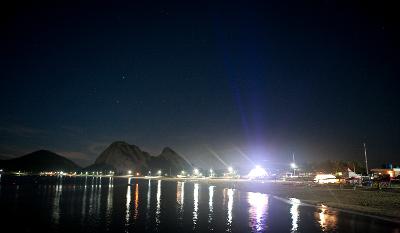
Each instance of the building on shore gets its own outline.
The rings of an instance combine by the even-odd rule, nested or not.
[[[399,166],[395,167],[394,168],[392,164],[386,164],[388,165],[384,165],[380,168],[375,168],[371,169],[371,171],[374,177],[376,177],[388,175],[391,177],[389,178],[395,178],[399,176],[400,176],[400,168]]]
[[[399,176],[400,176],[400,168],[373,168],[375,169],[371,169],[371,171],[374,177],[382,176],[385,175],[389,175],[391,179],[392,178],[395,178]]]

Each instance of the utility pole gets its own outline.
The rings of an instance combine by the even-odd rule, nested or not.
[[[295,176],[295,172],[296,166],[294,152],[292,155],[293,164],[292,168],[293,166],[293,176]]]
[[[366,143],[364,142],[363,144],[364,150],[365,164],[366,168],[366,172],[367,176],[369,175],[368,168],[367,154],[366,149]]]
[[[292,155],[292,161],[295,165],[295,157],[293,152]]]

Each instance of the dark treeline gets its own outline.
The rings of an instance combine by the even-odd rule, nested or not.
[[[362,173],[362,174],[366,173],[365,166],[366,165],[359,161],[332,160],[325,160],[327,161],[317,162],[309,162],[304,164],[302,168],[302,170],[306,171],[307,172],[322,172],[333,173],[347,171],[347,167],[348,168],[357,173]]]

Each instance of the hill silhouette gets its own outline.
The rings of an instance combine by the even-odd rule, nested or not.
[[[9,171],[24,171],[29,172],[52,171],[77,171],[81,169],[79,166],[72,161],[62,156],[50,151],[46,150],[39,150],[23,156],[16,158],[5,160],[0,160],[0,168]]]

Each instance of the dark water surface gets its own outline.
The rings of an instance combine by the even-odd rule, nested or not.
[[[11,229],[3,232],[160,232],[302,232],[308,233],[319,232],[382,232],[389,233],[400,232],[399,224],[394,223],[359,215],[330,210],[326,207],[303,206],[297,199],[284,200],[275,198],[266,194],[240,191],[234,189],[217,187],[199,183],[152,180],[131,180],[131,186],[127,185],[129,179],[121,178],[65,177],[12,177],[3,175],[1,179],[0,192],[0,217],[1,229]]]

